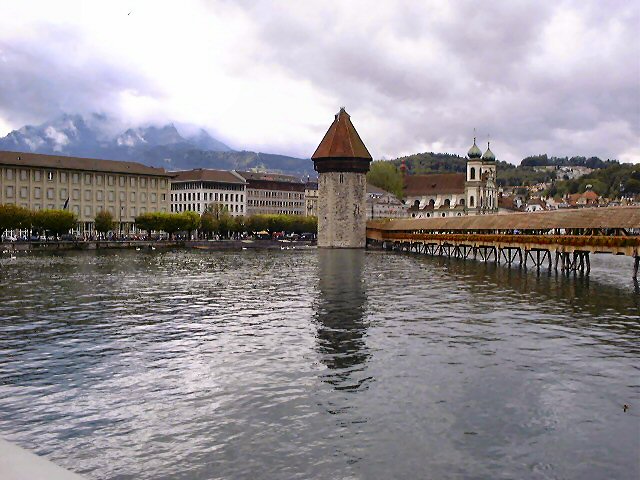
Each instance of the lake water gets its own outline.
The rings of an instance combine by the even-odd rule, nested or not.
[[[357,479],[421,478],[518,479],[634,479],[640,478],[640,296],[631,278],[631,258],[596,256],[590,278],[540,273],[482,263],[385,252],[310,250],[306,251],[178,252],[111,251],[0,256],[0,435],[74,471],[95,479],[334,478]]]

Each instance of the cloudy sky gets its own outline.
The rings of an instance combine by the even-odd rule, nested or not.
[[[584,155],[640,162],[640,4],[639,0],[575,1],[458,1],[436,0],[392,1],[237,1],[228,0],[164,2],[139,0],[117,1],[0,1],[0,136],[24,125],[44,122],[62,113],[105,113],[120,126],[173,121],[201,125],[232,147],[310,157],[340,106],[345,106],[375,159],[426,151],[466,154],[476,127],[480,144],[490,135],[497,158],[514,162],[529,154]]]

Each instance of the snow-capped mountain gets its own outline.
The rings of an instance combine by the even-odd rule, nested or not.
[[[312,162],[292,157],[244,151],[235,151],[213,137],[205,129],[184,128],[194,134],[181,134],[173,123],[162,126],[151,125],[135,127],[118,134],[111,133],[113,122],[104,116],[95,114],[88,117],[66,114],[51,121],[35,126],[25,126],[10,133],[0,140],[0,150],[17,151],[92,158],[135,161],[172,170],[198,168],[243,169],[257,168],[305,175],[313,173]]]

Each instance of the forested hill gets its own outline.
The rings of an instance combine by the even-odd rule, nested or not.
[[[549,157],[546,153],[545,154],[537,155],[526,157],[521,161],[521,166],[528,166],[532,167],[537,166],[580,166],[595,169],[601,169],[619,163],[617,160],[609,160],[604,161],[598,157],[593,156],[588,158],[583,156],[565,157],[557,157],[553,156]]]
[[[592,172],[577,179],[564,181],[555,182],[546,193],[554,197],[560,195],[578,193],[582,193],[588,188],[603,196],[609,198],[615,198],[632,196],[640,194],[640,164],[621,164],[616,162],[612,162],[605,168],[597,169]]]
[[[533,167],[544,166],[582,166],[599,169],[620,165],[617,160],[602,160],[597,157],[556,157],[543,154],[524,158],[518,166],[504,161],[497,161],[497,181],[500,186],[516,186],[550,182],[556,180],[556,171],[535,171]],[[407,170],[407,173],[413,175],[435,173],[461,173],[466,172],[467,158],[453,154],[443,153],[425,152],[398,158],[391,161],[398,169],[404,159]]]
[[[452,154],[442,153],[426,152],[398,158],[391,162],[399,168],[403,159],[409,175],[436,173],[462,173],[466,172],[466,168],[467,158]],[[514,186],[521,185],[525,182],[534,183],[549,181],[555,178],[555,172],[535,172],[533,167],[528,167],[516,166],[510,163],[503,161],[497,161],[497,181],[500,186]]]

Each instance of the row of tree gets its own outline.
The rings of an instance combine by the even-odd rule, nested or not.
[[[264,232],[271,234],[276,232],[299,233],[317,233],[317,218],[297,215],[269,215],[231,216],[225,208],[217,204],[210,204],[200,217],[196,212],[168,213],[158,212],[142,214],[135,219],[136,226],[140,229],[149,232],[167,232],[171,238],[176,232],[188,232],[189,238],[196,229],[208,238],[217,235],[226,238],[235,234],[248,233],[254,234]]]
[[[49,210],[31,211],[23,207],[11,204],[0,205],[0,231],[20,229],[27,230],[54,235],[62,235],[69,232],[77,223],[77,216],[71,212],[64,210]]]
[[[216,204],[211,204],[201,216],[194,212],[171,213],[161,212],[145,213],[135,218],[136,228],[149,232],[167,232],[171,238],[176,232],[187,232],[189,236],[197,229],[209,238],[214,235],[228,237],[234,234],[266,232],[271,235],[276,232],[299,233],[317,233],[317,218],[294,215],[257,215],[232,217],[227,210]],[[12,204],[0,205],[0,231],[21,229],[58,236],[67,233],[77,225],[77,217],[74,213],[64,210],[50,210],[32,211]],[[101,211],[95,217],[95,231],[106,234],[117,227],[112,214],[107,211]]]

